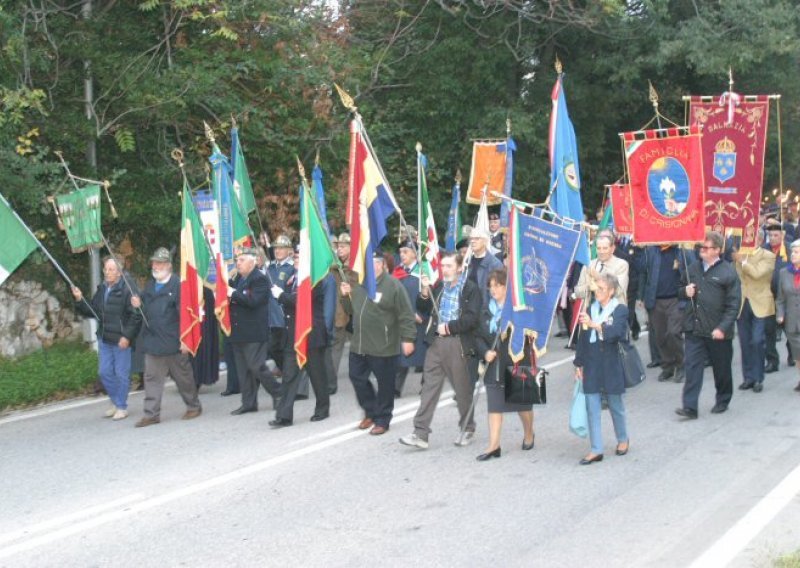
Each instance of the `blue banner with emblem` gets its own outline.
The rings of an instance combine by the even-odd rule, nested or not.
[[[561,219],[542,209],[535,209],[532,214],[527,214],[514,205],[511,209],[509,236],[509,269],[507,294],[501,317],[501,328],[510,334],[509,353],[514,361],[519,361],[524,357],[525,336],[530,337],[537,357],[544,354],[553,318],[570,266],[574,259],[581,232],[578,224]]]

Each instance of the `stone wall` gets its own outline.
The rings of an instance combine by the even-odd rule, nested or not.
[[[15,358],[51,345],[57,341],[82,339],[81,324],[75,318],[73,311],[62,306],[60,301],[43,289],[41,283],[30,281],[22,281],[18,282],[6,281],[0,289],[0,357]]]

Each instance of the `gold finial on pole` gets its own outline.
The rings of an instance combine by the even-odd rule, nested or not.
[[[456,184],[460,185],[462,180],[462,174],[460,168],[458,168],[454,178],[456,183]]]
[[[561,62],[557,55],[556,57],[554,66],[556,71],[559,75],[563,73],[563,67]]]
[[[177,162],[178,167],[183,170],[184,164],[184,154],[182,150],[178,148],[174,148],[170,154],[172,159]]]
[[[305,170],[298,156],[296,156],[297,165],[298,169],[300,175],[304,186],[307,186],[307,183]]]
[[[417,142],[415,146],[417,153],[421,153],[422,149],[422,144],[419,142]]]
[[[203,121],[204,126],[205,134],[208,140],[212,142],[212,143],[215,142],[215,137],[212,129],[206,121]]]
[[[356,112],[357,108],[352,97],[337,84],[335,82],[334,85],[338,93],[342,103],[346,108],[352,112]]]
[[[507,116],[506,123],[507,138],[510,138],[511,134],[511,121],[510,116]]]
[[[314,163],[316,167],[318,167],[320,162],[320,151],[319,147],[317,147],[316,152],[315,159]]]
[[[729,67],[729,92],[733,93],[733,88],[734,82],[732,72],[732,67]]]
[[[659,101],[659,96],[652,83],[648,79],[649,91],[649,99],[653,106],[657,112]]]
[[[231,119],[231,124],[232,128],[237,128],[237,123],[234,115],[231,113],[230,117]]]

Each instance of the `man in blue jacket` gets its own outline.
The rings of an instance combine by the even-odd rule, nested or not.
[[[187,408],[182,419],[187,420],[199,417],[202,411],[187,349],[180,343],[180,280],[173,272],[169,250],[163,247],[156,250],[151,259],[152,278],[148,280],[141,297],[133,296],[130,301],[134,308],[141,308],[147,321],[138,338],[138,347],[145,355],[144,385],[145,389],[144,416],[136,423],[135,427],[145,427],[159,423],[162,397],[167,375],[173,379]]]

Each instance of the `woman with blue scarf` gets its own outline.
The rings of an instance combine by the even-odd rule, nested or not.
[[[582,380],[588,414],[591,451],[580,461],[580,465],[589,465],[603,460],[603,443],[601,429],[601,395],[605,395],[611,415],[617,440],[616,455],[621,456],[628,452],[629,442],[626,426],[625,410],[622,398],[625,389],[622,366],[617,343],[626,340],[628,329],[628,307],[615,298],[619,288],[617,277],[610,273],[600,273],[596,278],[595,300],[591,305],[588,313],[582,313],[579,320],[582,326],[574,362],[577,380]]]
[[[505,268],[493,270],[489,273],[488,282],[491,299],[484,309],[481,321],[481,329],[476,338],[479,355],[482,355],[488,366],[484,376],[487,398],[489,422],[489,444],[485,452],[476,457],[479,462],[501,457],[500,439],[504,413],[517,411],[522,422],[524,434],[521,446],[523,450],[531,450],[534,446],[533,413],[531,404],[513,404],[505,402],[504,382],[505,368],[515,365],[509,354],[509,334],[494,344],[507,291],[507,274]],[[525,361],[531,360],[530,344],[526,342]]]

